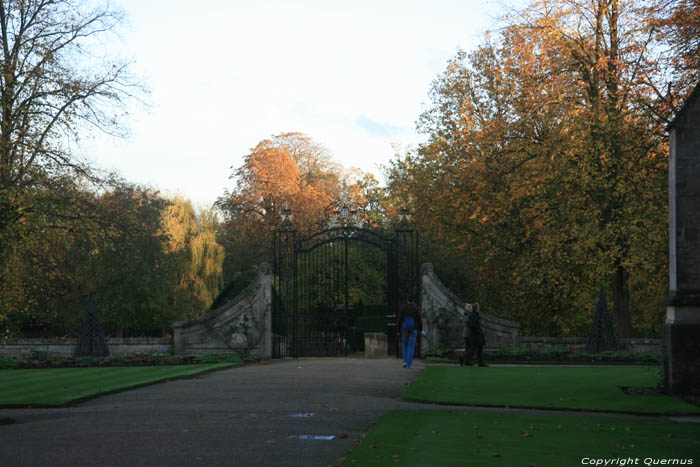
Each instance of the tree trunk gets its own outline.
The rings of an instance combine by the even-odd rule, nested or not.
[[[613,294],[613,306],[615,315],[617,336],[619,338],[629,338],[633,337],[633,331],[629,306],[629,293],[628,274],[623,265],[617,260],[616,269],[613,284],[614,289]]]

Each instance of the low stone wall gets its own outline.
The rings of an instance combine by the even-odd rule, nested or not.
[[[568,349],[577,352],[583,352],[587,338],[581,337],[571,337],[567,338],[561,337],[544,337],[520,336],[516,343],[519,347],[543,350],[555,347]],[[618,350],[630,351],[635,353],[646,352],[662,352],[662,339],[638,338],[617,338]]]
[[[388,358],[388,339],[386,333],[364,333],[364,345],[365,343],[364,357],[369,359],[382,358]]]
[[[32,351],[40,351],[47,352],[51,355],[57,355],[71,358],[78,342],[78,338],[35,338],[33,339],[12,339],[0,340],[0,355],[17,357],[31,355]],[[105,339],[111,355],[159,354],[172,354],[172,343],[170,338],[136,338],[109,338]]]
[[[434,273],[432,264],[426,263],[421,267],[422,283],[422,292],[421,307],[423,322],[422,353],[425,354],[431,351],[464,348],[463,330],[464,328],[463,317],[464,302],[445,286]],[[483,329],[488,347],[497,348],[515,344],[518,342],[520,323],[503,319],[481,310],[480,315]]]
[[[249,286],[241,292],[238,296],[200,317],[185,321],[173,323],[173,350],[176,355],[200,355],[208,353],[229,353],[233,351],[259,359],[272,358],[271,318],[272,278],[270,266],[265,263],[260,266],[259,273]]]

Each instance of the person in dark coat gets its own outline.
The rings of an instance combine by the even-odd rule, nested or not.
[[[484,363],[483,354],[483,348],[485,344],[485,339],[481,324],[481,319],[479,313],[480,307],[478,303],[465,304],[464,321],[464,330],[463,335],[465,339],[465,353],[460,359],[460,365],[471,365],[470,359],[476,354],[479,366],[488,366]]]
[[[422,324],[419,309],[415,302],[415,296],[409,295],[407,299],[407,304],[399,306],[398,323],[398,331],[401,336],[402,344],[403,361],[402,366],[411,369],[415,350],[416,342],[418,334],[422,328]]]

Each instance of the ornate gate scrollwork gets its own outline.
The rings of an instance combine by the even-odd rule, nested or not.
[[[398,354],[399,349],[396,328],[396,318],[399,304],[404,302],[409,293],[420,298],[418,232],[411,226],[409,212],[403,208],[395,228],[391,232],[371,226],[360,210],[353,209],[345,204],[335,203],[328,208],[326,221],[303,235],[296,229],[289,208],[284,211],[279,228],[274,233],[272,333],[273,337],[273,358],[312,356],[346,356],[348,351],[347,333],[352,311],[349,294],[350,250],[359,246],[376,249],[385,260],[386,282],[386,324],[389,354]]]

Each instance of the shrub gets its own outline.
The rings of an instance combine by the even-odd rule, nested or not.
[[[35,360],[41,361],[45,361],[47,360],[49,355],[48,351],[32,349],[31,352],[31,358]]]
[[[230,354],[229,354],[226,360],[227,362],[236,363],[244,363],[245,360],[238,354],[238,353],[234,352]]]
[[[557,347],[553,347],[549,349],[548,348],[547,355],[551,358],[559,358],[566,357],[568,353],[565,349]]]
[[[91,356],[79,356],[81,357],[76,357],[74,360],[75,365],[81,367],[94,365],[97,363],[97,359],[95,357]]]
[[[16,359],[12,357],[0,355],[0,369],[8,369],[16,367],[18,363]]]
[[[165,355],[161,357],[161,358],[164,363],[171,364],[177,364],[181,363],[181,361],[180,357],[173,355]]]
[[[123,363],[127,362],[132,358],[128,355],[124,354],[116,354],[112,355],[107,358],[107,362],[112,363]]]
[[[223,355],[216,353],[207,353],[197,357],[197,361],[199,362],[206,363],[217,363],[223,361],[225,357]]]

